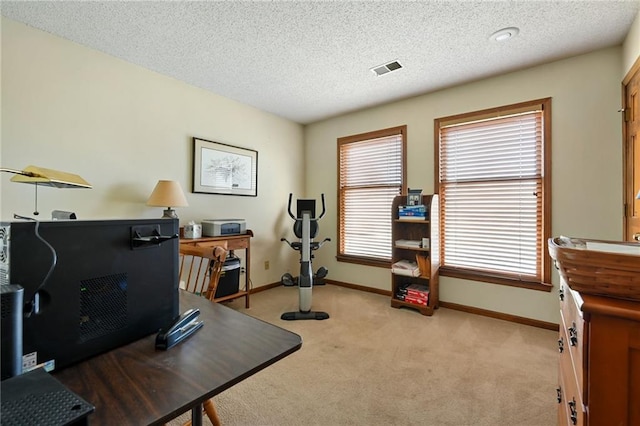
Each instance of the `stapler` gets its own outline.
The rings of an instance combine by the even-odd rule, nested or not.
[[[181,342],[193,334],[204,325],[202,321],[197,321],[200,313],[200,309],[190,309],[183,313],[167,330],[161,329],[157,335],[155,345],[156,349],[166,350]]]

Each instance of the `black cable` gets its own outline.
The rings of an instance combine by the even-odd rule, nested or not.
[[[55,250],[48,241],[47,241],[40,235],[39,231],[40,221],[32,218],[18,215],[14,214],[14,219],[30,220],[35,222],[35,234],[37,238],[41,241],[48,247],[52,254],[52,258],[51,265],[46,275],[34,292],[34,299],[26,304],[32,309],[25,309],[25,314],[28,318],[32,313],[38,313],[39,309],[38,302],[34,303],[35,298],[39,297],[39,293],[44,287],[46,283],[50,277],[57,264],[57,254]]]

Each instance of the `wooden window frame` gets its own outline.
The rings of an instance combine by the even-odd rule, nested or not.
[[[440,193],[440,128],[448,125],[500,117],[526,111],[531,111],[535,106],[542,105],[543,130],[542,135],[542,193],[541,222],[541,241],[538,241],[538,253],[541,270],[539,280],[525,280],[494,273],[488,271],[464,269],[448,266],[444,263],[440,267],[439,275],[477,281],[544,291],[550,291],[553,286],[551,282],[551,271],[552,263],[548,253],[547,241],[551,236],[551,136],[551,98],[545,98],[536,100],[440,118],[434,120],[435,177],[434,181],[436,186],[434,192]],[[440,233],[442,252],[446,257],[446,248],[443,229]],[[440,221],[441,228],[445,225],[443,216]],[[441,204],[446,203],[441,194]],[[444,208],[441,208],[441,215],[444,216]]]
[[[342,190],[341,171],[342,166],[341,161],[341,146],[347,144],[402,134],[401,163],[401,185],[399,194],[406,194],[406,167],[407,145],[407,126],[403,125],[375,131],[343,137],[337,139],[337,166],[338,221],[338,242],[336,250],[336,261],[377,267],[390,268],[391,264],[391,244],[389,248],[390,258],[386,259],[359,256],[343,253],[344,238],[343,233],[343,219],[342,215],[344,198]],[[390,201],[388,214],[390,219],[392,214],[391,211],[392,204]]]

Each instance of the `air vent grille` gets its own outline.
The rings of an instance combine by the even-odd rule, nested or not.
[[[378,76],[380,76],[402,68],[402,66],[397,60],[381,65],[372,68],[371,71]]]
[[[81,343],[116,332],[123,329],[127,326],[127,273],[122,273],[80,281],[80,335],[79,342]]]

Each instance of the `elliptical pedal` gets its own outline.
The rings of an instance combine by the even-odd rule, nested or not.
[[[320,267],[314,275],[313,280],[313,284],[316,285],[325,285],[326,283],[324,279],[327,275],[328,274],[328,270],[324,267]]]
[[[289,273],[285,273],[281,278],[281,283],[285,286],[290,287],[297,286],[297,283],[295,278]]]

